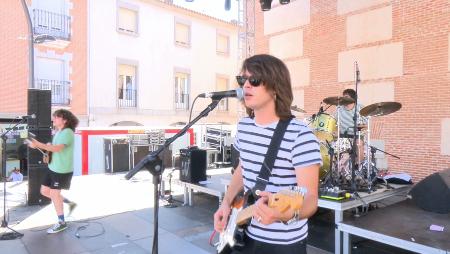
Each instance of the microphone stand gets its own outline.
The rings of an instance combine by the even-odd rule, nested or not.
[[[354,121],[353,132],[353,141],[351,157],[352,162],[351,179],[351,189],[352,193],[357,191],[355,171],[357,170],[358,166],[357,158],[357,154],[356,154],[358,150],[357,147],[357,137],[356,132],[357,134],[358,110],[358,85],[360,81],[360,74],[358,64],[355,60],[355,92],[356,94],[354,110],[353,123]]]
[[[158,254],[158,222],[159,200],[158,192],[161,181],[161,177],[164,170],[163,160],[158,156],[172,143],[178,138],[186,133],[189,129],[194,124],[203,117],[207,116],[219,103],[220,99],[214,99],[198,116],[186,125],[186,126],[173,136],[165,141],[165,143],[157,150],[151,152],[145,157],[131,170],[124,176],[128,180],[131,178],[139,171],[143,168],[145,168],[153,175],[154,195],[154,227],[152,253],[154,254]]]
[[[6,183],[7,179],[6,174],[6,142],[7,138],[6,135],[12,130],[20,124],[23,123],[26,118],[22,118],[21,120],[10,129],[5,132],[1,135],[2,143],[2,171],[4,188],[3,189],[3,205],[4,209],[3,210],[4,214],[3,215],[3,219],[1,225],[2,228],[6,228],[12,231],[12,232],[2,234],[0,237],[0,240],[12,240],[23,237],[25,235],[21,233],[20,233],[8,226],[8,222],[6,218],[7,213],[6,204]]]

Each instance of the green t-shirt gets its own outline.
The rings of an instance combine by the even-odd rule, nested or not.
[[[57,145],[64,144],[64,148],[59,152],[52,153],[52,157],[51,161],[49,165],[49,169],[57,173],[68,173],[73,172],[73,163],[74,141],[74,132],[70,128],[66,128],[62,130],[57,132],[54,136],[52,142],[53,145]]]

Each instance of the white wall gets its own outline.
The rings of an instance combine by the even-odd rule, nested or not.
[[[154,124],[169,124],[176,121],[187,121],[189,112],[175,112],[174,107],[174,68],[181,68],[190,70],[191,78],[190,89],[191,87],[190,103],[200,93],[215,90],[216,78],[217,74],[230,76],[230,89],[234,89],[234,77],[238,70],[237,51],[238,29],[233,25],[223,22],[179,8],[152,1],[120,1],[139,7],[139,36],[122,35],[116,31],[117,1],[96,1],[90,0],[89,5],[89,88],[90,126],[106,126],[121,121],[134,121],[145,125]],[[138,63],[137,73],[138,105],[136,109],[117,109],[117,87],[116,80],[118,59],[130,60]],[[174,26],[175,18],[191,22],[191,48],[185,48],[174,46]],[[230,47],[231,51],[228,57],[221,56],[216,54],[216,34],[217,28],[221,31],[226,31],[230,36]],[[236,122],[237,103],[236,99],[229,99],[229,113],[210,113],[210,120]],[[194,107],[196,111],[200,111],[208,104],[210,100],[199,100]]]

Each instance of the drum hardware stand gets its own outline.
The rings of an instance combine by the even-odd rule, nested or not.
[[[337,185],[336,180],[335,182],[333,171],[332,173],[333,168],[333,164],[334,150],[332,146],[328,141],[329,140],[325,140],[327,144],[328,148],[328,153],[330,156],[330,163],[328,171],[325,176],[324,179],[323,183],[323,187],[333,187]]]
[[[160,157],[164,150],[172,143],[178,138],[185,134],[189,129],[193,125],[202,118],[208,115],[218,104],[220,100],[213,100],[196,118],[191,121],[182,129],[173,136],[165,141],[163,145],[156,150],[151,152],[146,156],[132,169],[125,175],[125,179],[129,180],[139,171],[145,167],[153,176],[154,194],[154,216],[153,239],[152,254],[158,254],[158,222],[159,200],[159,186],[161,182],[161,177],[164,170],[163,160]]]
[[[354,109],[354,114],[353,119],[354,123],[353,130],[353,141],[351,155],[351,186],[351,190],[352,192],[356,192],[357,190],[355,178],[355,172],[358,167],[358,163],[356,159],[357,135],[356,136],[357,131],[358,115],[358,85],[360,81],[360,73],[358,65],[358,64],[355,60],[355,91],[356,95]]]
[[[24,123],[24,121],[28,118],[23,118],[11,128],[3,133],[1,136],[2,144],[2,167],[3,187],[4,185],[3,192],[3,219],[1,223],[1,227],[4,228],[8,229],[13,232],[11,232],[2,234],[0,237],[0,240],[13,240],[19,238],[21,238],[25,235],[22,233],[20,233],[8,226],[8,222],[6,218],[7,214],[6,203],[6,184],[7,178],[6,173],[6,143],[7,137],[6,135],[12,130],[20,124]]]

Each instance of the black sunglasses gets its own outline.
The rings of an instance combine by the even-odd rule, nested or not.
[[[243,87],[246,81],[248,80],[251,86],[252,85],[253,87],[257,87],[261,84],[262,80],[257,78],[255,78],[251,76],[250,77],[244,76],[236,76],[237,83],[238,83],[240,87]]]

